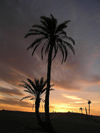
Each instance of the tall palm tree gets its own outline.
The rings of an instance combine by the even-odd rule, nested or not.
[[[49,98],[50,90],[51,72],[52,60],[56,57],[58,50],[60,50],[62,54],[62,63],[66,61],[68,53],[67,47],[68,48],[70,48],[74,55],[75,53],[74,49],[72,45],[73,44],[75,44],[74,40],[70,37],[67,36],[66,31],[63,30],[68,27],[67,26],[67,24],[71,21],[69,20],[68,20],[58,25],[57,20],[53,15],[50,15],[50,17],[43,16],[42,15],[40,20],[41,24],[42,25],[33,25],[31,30],[30,28],[29,32],[25,35],[25,38],[31,36],[31,35],[36,36],[36,38],[32,44],[26,49],[33,49],[32,55],[33,55],[38,46],[41,44],[43,45],[41,51],[41,57],[43,61],[43,53],[45,48],[45,55],[47,54],[48,56],[47,63],[47,86],[45,100],[45,114],[46,128],[51,129],[52,126],[51,125],[49,113]]]
[[[28,81],[28,83],[24,81],[21,81],[24,83],[19,85],[25,88],[25,90],[23,91],[30,93],[28,94],[32,94],[27,96],[26,96],[21,99],[22,100],[28,98],[30,98],[30,100],[35,100],[35,111],[38,123],[40,126],[44,126],[44,123],[40,117],[39,113],[40,101],[43,99],[41,97],[44,92],[45,94],[46,88],[45,88],[47,81],[46,79],[44,82],[43,76],[40,80],[35,78],[35,79],[33,82],[31,79],[27,79]]]
[[[90,114],[90,106],[91,102],[92,101],[88,100],[89,110],[89,116]]]

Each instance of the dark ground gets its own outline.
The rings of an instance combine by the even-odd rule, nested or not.
[[[87,120],[85,115],[74,113],[51,113],[50,115],[51,121],[56,132],[59,133],[100,133],[100,117],[98,116],[92,116],[92,118]],[[0,111],[0,133],[45,133],[39,130],[39,129],[35,115],[35,113],[24,112],[10,111]],[[44,115],[45,114],[41,114],[42,118]]]

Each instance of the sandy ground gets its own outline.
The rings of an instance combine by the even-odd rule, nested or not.
[[[87,120],[85,115],[78,114],[72,113],[53,113],[51,114],[50,115],[51,121],[56,132],[59,133],[100,133],[100,117],[92,116],[92,119]],[[45,133],[47,132],[39,131],[38,128],[38,124],[34,113],[19,112],[9,111],[0,111],[0,133]],[[41,116],[44,120],[44,114],[41,114]]]

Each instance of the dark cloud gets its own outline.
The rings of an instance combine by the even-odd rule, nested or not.
[[[93,76],[91,73],[91,76],[86,78],[86,82],[91,83],[89,84],[93,83],[96,84],[100,82],[100,77],[99,72],[96,76],[95,73]]]
[[[15,105],[19,106],[24,107],[32,108],[32,104],[28,103],[29,102],[20,101],[19,99],[7,98],[0,98],[0,104],[5,104],[17,106]]]
[[[3,93],[9,95],[14,95],[23,96],[24,94],[19,90],[15,88],[13,89],[9,89],[1,87],[0,88],[0,93]]]

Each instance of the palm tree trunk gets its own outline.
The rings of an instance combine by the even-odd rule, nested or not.
[[[47,87],[45,99],[45,116],[46,128],[45,126],[46,130],[53,130],[53,128],[50,120],[49,109],[49,102],[50,88],[50,84],[51,76],[51,72],[52,58],[52,53],[53,47],[51,47],[49,52],[48,59],[47,73]]]
[[[89,105],[89,117],[90,115],[90,103]]]
[[[35,111],[37,120],[39,125],[42,127],[44,126],[44,123],[40,117],[39,111],[40,103],[40,98],[38,93],[35,103]]]

